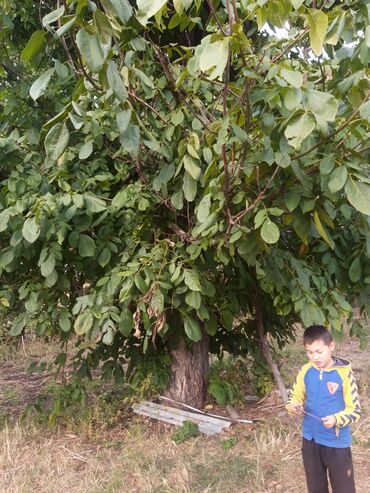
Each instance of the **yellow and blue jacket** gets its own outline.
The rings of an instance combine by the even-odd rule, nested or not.
[[[313,440],[317,443],[336,448],[345,448],[351,445],[351,434],[350,425],[359,419],[361,412],[357,386],[349,361],[341,358],[334,358],[334,365],[328,369],[321,370],[312,362],[305,364],[300,371],[293,386],[289,404],[303,404],[305,412],[302,425],[302,436],[308,440]],[[334,415],[336,419],[336,426],[332,428],[325,428],[320,419],[329,415]]]

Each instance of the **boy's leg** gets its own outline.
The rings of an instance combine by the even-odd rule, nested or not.
[[[302,443],[302,456],[306,477],[308,492],[311,493],[329,493],[328,487],[327,468],[321,457],[321,446],[313,441],[309,441],[303,438]]]
[[[354,472],[351,449],[349,448],[340,448],[326,447],[323,458],[328,468],[331,486],[332,486],[333,493],[356,493],[354,478]]]

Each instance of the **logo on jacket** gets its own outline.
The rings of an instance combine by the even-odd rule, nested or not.
[[[333,395],[334,395],[338,388],[339,388],[339,384],[334,382],[327,382],[327,386],[330,394]]]

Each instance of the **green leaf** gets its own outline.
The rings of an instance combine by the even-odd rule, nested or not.
[[[310,30],[309,29],[310,45],[313,51],[316,56],[321,56],[323,46],[327,31],[328,25],[328,17],[322,10],[312,9],[308,9],[307,17]]]
[[[61,27],[57,29],[56,34],[58,37],[62,37],[63,36],[75,25],[77,18],[77,16],[73,16],[71,19],[64,23]]]
[[[59,319],[59,326],[63,332],[69,332],[71,328],[71,320],[65,315],[61,315],[61,316]]]
[[[218,325],[217,320],[212,314],[209,319],[205,321],[205,327],[206,331],[209,335],[213,336],[217,333]]]
[[[291,0],[292,6],[293,4],[294,9],[298,10],[300,7],[304,2],[304,0]]]
[[[207,44],[204,48],[200,56],[199,60],[199,64],[200,70],[206,72],[212,69],[211,73],[209,75],[210,80],[218,79],[222,79],[224,71],[225,70],[228,58],[229,44],[229,38],[225,37],[224,39],[216,42]]]
[[[128,337],[134,326],[134,322],[132,314],[129,309],[125,308],[127,309],[122,310],[120,318],[119,326],[119,330],[121,334],[125,337]]]
[[[93,143],[91,140],[82,145],[82,146],[79,151],[79,159],[83,160],[88,158],[91,154],[93,151]]]
[[[146,26],[148,19],[157,13],[167,2],[167,0],[137,0],[137,5],[138,9],[137,16],[137,20],[144,26]]]
[[[101,267],[105,267],[109,262],[111,258],[111,251],[107,247],[103,249],[99,255],[98,260],[98,262]]]
[[[118,16],[120,20],[124,23],[125,23],[131,18],[132,14],[133,13],[132,8],[128,0],[110,0],[110,2]]]
[[[331,237],[321,222],[320,218],[317,211],[314,211],[313,216],[314,222],[317,230],[320,235],[329,246],[333,249],[335,248],[335,245]]]
[[[345,166],[341,166],[336,168],[335,168],[330,175],[330,178],[328,183],[328,187],[331,193],[335,193],[342,189],[345,185],[347,178],[347,170]]]
[[[197,212],[197,217],[198,221],[202,223],[202,222],[206,221],[209,216],[211,204],[211,196],[212,195],[208,194],[203,197],[198,205]]]
[[[192,202],[195,198],[197,191],[197,183],[187,171],[185,171],[183,179],[183,185],[182,187],[184,194],[185,197],[188,202]]]
[[[31,61],[40,53],[43,48],[45,44],[46,39],[46,35],[45,31],[41,30],[36,30],[31,36],[31,37],[27,43],[21,54],[21,58],[22,62],[26,64]]]
[[[286,196],[285,195],[284,201],[289,211],[291,212],[294,210],[295,210],[299,203],[301,198],[299,194],[297,192],[293,191],[289,191]]]
[[[362,104],[361,105],[359,109],[360,116],[364,119],[366,119],[369,123],[370,121],[370,100]]]
[[[8,209],[4,209],[0,214],[0,232],[2,232],[6,230],[7,229],[10,216],[10,210]]]
[[[110,61],[108,65],[107,74],[107,79],[109,86],[112,90],[114,94],[121,103],[125,102],[128,97],[128,93],[126,87],[124,83],[121,75],[117,68],[115,62]]]
[[[196,271],[187,269],[184,272],[184,281],[188,288],[193,291],[201,291],[201,285],[199,277]]]
[[[148,288],[142,276],[138,273],[135,276],[134,281],[136,286],[141,293],[144,294],[147,292]]]
[[[328,175],[333,169],[335,165],[335,157],[333,154],[329,154],[329,155],[325,157],[321,160],[319,170],[320,168],[320,173],[323,175]]]
[[[338,110],[338,102],[333,95],[324,92],[313,90],[307,90],[306,94],[307,96],[307,109],[311,110],[314,113],[315,117],[319,123],[324,122],[330,121],[334,121]]]
[[[195,342],[199,342],[202,338],[202,334],[198,322],[192,318],[188,316],[184,316],[184,326],[185,332],[189,339]]]
[[[41,264],[40,268],[42,276],[46,278],[47,277],[52,273],[55,267],[55,259],[54,255],[50,254],[51,255],[48,255],[44,262]]]
[[[61,7],[51,12],[42,18],[42,24],[44,27],[48,26],[62,17],[64,13],[65,9],[64,5],[61,6]]]
[[[298,89],[302,86],[303,82],[303,75],[301,72],[288,69],[284,68],[282,68],[280,73],[283,78],[293,87]]]
[[[39,236],[40,234],[40,228],[36,221],[36,220],[35,216],[31,218],[27,218],[23,225],[22,232],[23,237],[31,244],[35,242]]]
[[[357,256],[353,261],[350,267],[349,272],[349,277],[352,282],[355,283],[359,281],[361,277],[361,272],[362,272],[360,260]]]
[[[127,129],[131,119],[131,111],[129,108],[128,110],[124,110],[118,113],[117,112],[116,119],[117,125],[119,130],[121,134],[125,132]]]
[[[201,296],[199,292],[197,291],[192,291],[188,293],[187,293],[185,297],[185,302],[186,300],[187,305],[193,308],[198,310],[200,308],[201,304]]]
[[[48,158],[53,161],[57,161],[62,154],[65,150],[68,144],[69,140],[69,133],[68,129],[66,125],[62,123],[56,123],[49,131],[45,138],[44,144],[46,152]]]
[[[347,195],[348,200],[355,209],[365,214],[370,216],[370,186],[364,183],[359,182],[355,182],[351,177],[348,177],[345,187],[345,191]]]
[[[106,210],[106,205],[105,201],[93,195],[88,194],[84,194],[83,197],[84,203],[86,207],[87,211],[95,213],[101,212],[105,210]]]
[[[172,195],[171,199],[171,203],[177,210],[181,210],[183,207],[183,194],[182,190],[179,190]]]
[[[29,93],[32,99],[35,101],[42,95],[44,94],[46,90],[51,77],[52,76],[54,72],[54,68],[51,68],[45,72],[35,81],[34,82],[31,87]]]
[[[290,145],[296,149],[299,149],[303,140],[311,134],[315,127],[314,120],[306,113],[296,119],[285,128],[284,134],[287,139],[289,145]]]
[[[4,267],[11,263],[13,261],[14,257],[14,250],[12,247],[8,247],[0,252],[0,268]]]
[[[160,315],[163,312],[164,308],[164,297],[162,293],[158,288],[154,293],[152,298],[151,301],[150,305],[155,315],[156,316]]]
[[[302,94],[300,89],[294,88],[288,88],[285,93],[284,96],[284,104],[288,111],[293,111],[298,108],[301,104],[302,98]]]
[[[93,324],[94,319],[92,313],[89,311],[85,311],[79,315],[75,321],[74,325],[74,329],[77,335],[81,335],[80,336],[85,334],[89,331]]]
[[[83,257],[93,257],[95,254],[95,247],[96,249],[95,241],[90,237],[86,235],[82,234],[79,236],[78,245],[78,251],[80,256]]]
[[[273,244],[277,242],[278,241],[280,236],[280,232],[278,226],[268,218],[264,221],[264,222],[262,226],[261,231],[260,233],[262,238],[265,242],[269,244]]]
[[[138,126],[130,123],[126,131],[120,135],[120,142],[123,148],[130,154],[134,157],[138,156],[140,145],[140,130]]]
[[[257,229],[261,226],[266,219],[267,217],[267,213],[266,209],[262,209],[255,215],[254,220],[254,228]]]
[[[189,174],[194,180],[198,180],[200,176],[201,172],[201,170],[196,161],[193,157],[187,154],[188,155],[185,155],[183,159],[184,163],[184,167]]]
[[[103,66],[105,58],[105,55],[98,36],[88,34],[84,29],[80,29],[77,34],[76,39],[77,45],[88,66],[92,72],[99,72]]]

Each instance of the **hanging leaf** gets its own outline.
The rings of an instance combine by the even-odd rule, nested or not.
[[[197,217],[198,221],[202,223],[202,222],[206,221],[209,216],[211,203],[211,195],[207,193],[201,200],[198,206],[197,211]]]
[[[138,126],[130,123],[127,128],[125,132],[120,135],[120,142],[123,148],[130,154],[134,157],[138,156],[140,145],[140,130]]]
[[[119,330],[123,336],[128,337],[132,330],[134,326],[134,322],[132,314],[130,310],[126,308],[122,310],[120,318],[119,326]]]
[[[98,35],[91,35],[87,33],[84,29],[80,29],[77,34],[76,39],[77,45],[88,66],[92,72],[98,72],[102,67],[104,63],[105,57],[104,52],[99,39]]]
[[[27,43],[21,54],[21,58],[22,62],[26,64],[26,63],[30,62],[40,53],[44,46],[46,41],[46,35],[45,31],[41,30],[36,30],[31,36],[31,37]]]
[[[209,77],[211,80],[218,79],[222,79],[224,71],[226,67],[228,58],[229,44],[229,38],[225,37],[224,39],[216,42],[207,44],[203,50],[200,56],[199,61],[199,66],[201,71],[207,72],[211,70]]]
[[[167,2],[167,0],[137,0],[137,5],[138,9],[137,16],[137,20],[144,26],[146,26],[148,19],[157,13]]]
[[[315,225],[317,230],[320,235],[329,246],[333,249],[334,249],[335,245],[332,239],[321,222],[319,215],[318,214],[315,210],[313,216]]]
[[[88,141],[80,148],[79,153],[79,159],[83,160],[88,158],[91,154],[93,150],[93,143],[92,141]]]
[[[328,25],[328,17],[322,10],[312,9],[308,9],[307,20],[308,20],[309,28],[310,45],[313,51],[316,56],[320,56],[322,54],[322,50],[327,31]]]
[[[184,326],[185,332],[189,339],[195,342],[199,342],[202,338],[202,334],[198,322],[192,318],[188,316],[184,316]]]
[[[334,121],[338,110],[338,102],[333,95],[319,91],[313,90],[307,90],[306,94],[307,96],[307,109],[313,112],[318,122]]]
[[[31,244],[35,242],[39,236],[40,234],[40,228],[36,221],[36,218],[32,217],[33,218],[27,218],[23,225],[22,232],[23,237]]]
[[[273,244],[277,242],[279,240],[280,236],[280,232],[278,226],[268,218],[264,221],[264,222],[262,226],[261,231],[260,233],[262,238],[265,242],[269,244]]]
[[[302,86],[303,82],[303,74],[299,71],[282,68],[281,71],[281,75],[289,84],[295,88],[299,89]]]
[[[341,166],[339,167],[334,169],[330,175],[330,178],[328,183],[328,187],[331,193],[335,193],[341,190],[345,185],[347,178],[347,170],[345,166]]]
[[[362,271],[361,266],[360,260],[357,256],[353,261],[350,267],[349,272],[349,277],[351,281],[355,283],[359,281],[360,280]]]
[[[185,171],[183,179],[183,189],[184,195],[186,199],[188,202],[192,202],[195,198],[197,191],[197,183],[187,171]]]
[[[49,131],[45,138],[44,144],[46,152],[48,158],[53,161],[57,161],[62,154],[65,150],[68,144],[69,140],[69,133],[68,129],[66,125],[62,123],[56,123]]]
[[[79,236],[78,245],[78,252],[81,257],[93,257],[95,254],[95,241],[90,237],[86,235],[82,234]]]
[[[93,324],[94,319],[93,316],[90,311],[85,311],[79,315],[75,321],[74,325],[74,329],[77,335],[81,335],[80,336],[85,334],[89,331]]]
[[[125,23],[131,18],[132,14],[133,13],[132,8],[128,0],[110,0],[110,2],[118,16],[120,20],[124,23]]]
[[[0,232],[2,232],[6,230],[8,226],[8,222],[10,217],[10,210],[8,209],[4,209],[0,214]]]
[[[187,304],[187,305],[193,308],[198,310],[200,308],[201,304],[201,296],[199,292],[197,291],[191,291],[185,296],[185,300]]]
[[[49,82],[54,72],[54,68],[51,68],[45,72],[35,81],[34,82],[30,88],[29,95],[30,93],[31,98],[35,101],[42,95],[44,94],[47,88]]]
[[[186,269],[184,272],[184,281],[190,290],[195,291],[201,291],[201,285],[197,272],[193,270]]]
[[[306,113],[296,119],[285,128],[284,134],[288,141],[288,144],[295,148],[295,149],[299,149],[303,140],[311,134],[315,127],[314,120]]]
[[[61,7],[51,12],[42,18],[42,24],[44,27],[48,26],[54,22],[55,22],[63,16],[65,9],[64,5],[61,6]]]
[[[200,176],[201,172],[201,170],[197,163],[197,162],[194,158],[187,154],[188,155],[185,155],[183,159],[184,161],[184,167],[189,174],[194,180],[198,180]]]
[[[347,195],[348,200],[355,209],[365,214],[370,216],[370,186],[367,184],[359,182],[355,182],[351,177],[348,177],[345,187],[345,191]]]
[[[129,110],[124,110],[116,114],[116,120],[118,128],[121,134],[123,134],[127,129],[131,119],[131,110],[127,109]]]
[[[112,61],[108,63],[107,76],[108,83],[114,94],[121,103],[125,102],[128,98],[128,94],[127,90],[120,73],[117,68],[116,64]]]

